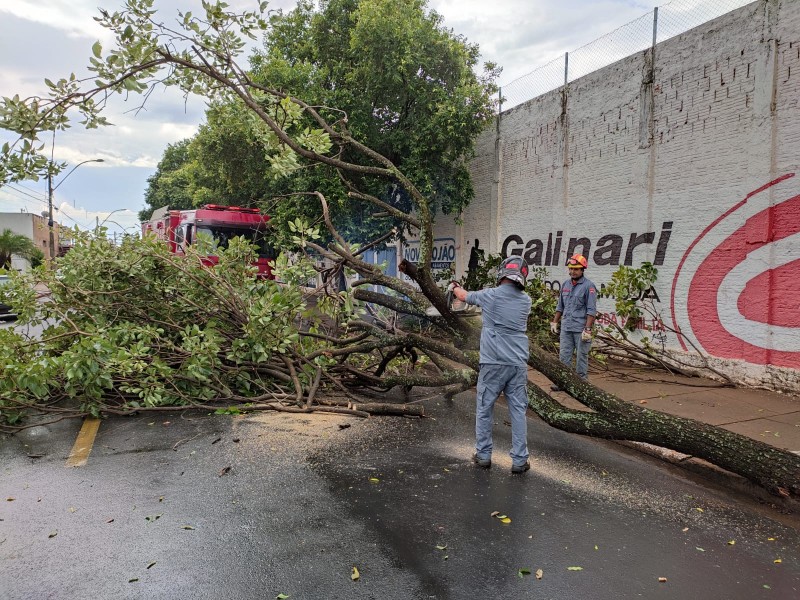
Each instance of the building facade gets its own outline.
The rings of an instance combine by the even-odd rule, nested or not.
[[[49,261],[49,230],[47,217],[29,213],[0,213],[0,231],[9,229],[18,234],[23,235],[31,239],[37,248],[41,249],[45,256],[45,261]],[[12,259],[12,269],[25,271],[30,268],[29,261],[15,255]],[[54,226],[54,243],[57,254],[59,246],[59,226],[56,222]]]
[[[658,318],[637,324],[639,330],[670,350],[691,357],[699,352],[709,357],[713,365],[745,383],[781,389],[800,389],[800,164],[800,1],[760,0],[500,114],[496,123],[480,137],[471,170],[476,196],[458,223],[442,217],[437,222],[436,237],[451,244],[457,272],[464,273],[474,239],[489,253],[522,255],[531,266],[546,269],[548,283],[556,290],[567,276],[565,262],[574,252],[584,254],[590,263],[587,275],[601,287],[621,265],[637,267],[647,260],[658,268],[658,281],[648,293],[658,311]],[[601,298],[601,322],[619,322],[612,299]]]

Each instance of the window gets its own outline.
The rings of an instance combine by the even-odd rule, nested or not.
[[[195,243],[202,254],[215,255],[219,248],[226,249],[231,239],[235,237],[243,237],[255,245],[259,256],[263,258],[274,258],[276,254],[268,239],[268,233],[256,229],[214,226],[197,226],[195,233]]]
[[[185,225],[180,225],[175,231],[175,243],[177,247],[178,251],[184,252],[184,246],[186,242],[186,236]]]

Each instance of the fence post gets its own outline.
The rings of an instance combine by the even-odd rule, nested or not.
[[[492,197],[490,202],[489,245],[488,253],[498,253],[500,249],[499,234],[500,215],[502,210],[503,197],[502,180],[502,152],[501,133],[502,111],[502,88],[499,88],[499,99],[498,112],[496,118],[496,127],[494,145],[494,153],[492,185]]]
[[[653,51],[655,54],[655,49],[657,42],[658,18],[658,7],[654,8],[653,30],[653,34],[652,45]]]
[[[652,44],[650,49],[644,53],[645,67],[643,71],[643,78],[641,86],[640,101],[639,140],[639,148],[644,149],[652,146],[654,142],[655,132],[655,77],[657,36],[658,6],[654,10]]]

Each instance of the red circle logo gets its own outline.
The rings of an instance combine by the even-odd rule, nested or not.
[[[753,364],[800,368],[800,194],[792,172],[754,191],[708,226],[691,244],[681,259],[672,284],[671,314],[674,325],[687,339],[678,338],[685,351],[693,344],[714,357],[744,360]]]

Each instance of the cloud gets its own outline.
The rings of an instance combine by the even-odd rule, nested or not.
[[[14,0],[0,4],[0,14],[5,13],[4,18],[15,17],[20,20],[36,23],[61,30],[71,37],[81,39],[111,39],[111,34],[92,19],[87,20],[87,15],[98,15],[96,0]]]
[[[160,135],[171,141],[167,143],[173,143],[193,136],[198,132],[198,125],[193,125],[173,123],[162,123],[159,129]]]
[[[469,41],[480,43],[482,60],[498,62],[504,69],[499,82],[505,84],[595,39],[604,35],[623,24],[642,16],[663,1],[653,0],[634,2],[615,0],[596,1],[578,0],[505,0],[501,2],[486,2],[482,0],[431,0],[431,6],[445,17],[447,26],[466,36]]]
[[[118,235],[124,233],[137,234],[141,231],[137,213],[128,209],[122,209],[110,211],[98,210],[83,210],[74,207],[68,203],[64,202],[58,205],[56,220],[64,226],[70,228],[76,226],[83,230],[93,230],[98,226],[107,228],[109,233]]]
[[[34,189],[26,184],[21,186],[14,184],[15,185],[0,187],[0,212],[5,213],[10,213],[31,212],[37,214],[47,210],[47,205],[46,196],[43,192]]]
[[[606,54],[607,64],[626,53],[614,39],[604,47],[581,48],[596,38],[606,37],[621,25],[640,17],[660,4],[659,23],[679,13],[681,19],[694,15],[700,6],[732,9],[747,3],[742,0],[606,0],[429,0],[429,7],[443,15],[444,26],[480,45],[483,61],[494,61],[504,68],[500,81],[504,86],[504,94],[510,97],[515,87],[507,84],[554,60],[562,61],[565,52],[570,52],[570,73],[581,73],[582,65],[595,64],[580,57]],[[104,163],[83,165],[58,192],[56,200],[78,205],[78,211],[89,223],[104,211],[124,207],[132,213],[142,207],[148,177],[153,173],[167,145],[194,135],[204,117],[205,99],[194,97],[185,98],[178,90],[155,88],[142,106],[143,97],[116,95],[110,98],[105,115],[114,126],[88,131],[76,124],[69,130],[57,133],[53,150],[55,159],[73,166],[88,159],[102,158]],[[98,39],[109,49],[109,34],[91,18],[98,15],[97,0],[0,0],[0,96],[46,95],[45,77],[56,80],[73,72],[80,78],[88,74],[85,69],[93,42]],[[38,196],[34,200],[23,192],[0,189],[0,210],[42,210],[43,185],[28,183]],[[517,85],[523,100],[536,95],[528,80],[557,85],[563,80],[563,63],[556,62]],[[176,17],[178,7],[198,12],[198,0],[156,0],[157,18],[168,22]],[[255,0],[227,0],[234,10],[254,8]],[[295,0],[271,0],[269,10],[294,7]],[[15,139],[7,132],[0,131],[0,142]],[[121,0],[113,0],[108,4],[122,6]],[[53,138],[45,136],[41,139],[49,145]],[[110,216],[117,222],[120,212]]]

